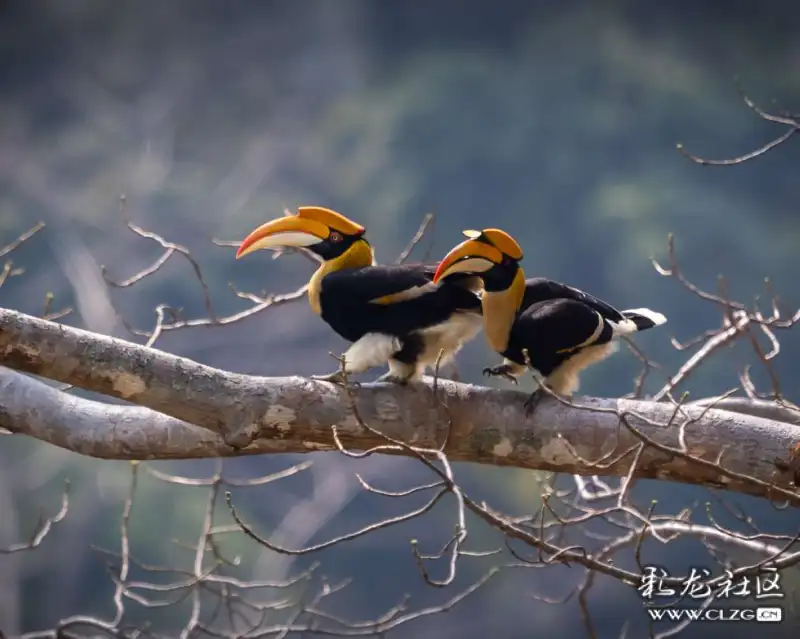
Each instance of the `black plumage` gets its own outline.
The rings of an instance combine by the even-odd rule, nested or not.
[[[420,378],[426,368],[450,361],[462,346],[479,332],[481,323],[481,300],[469,288],[470,277],[460,274],[439,283],[433,283],[434,267],[425,265],[376,265],[360,266],[355,258],[368,245],[363,238],[340,256],[352,265],[340,264],[324,272],[323,266],[316,281],[313,277],[310,295],[316,295],[319,314],[338,334],[353,343],[345,355],[345,371],[357,373],[388,361],[390,371],[379,380],[401,383]],[[338,372],[318,378],[332,381],[342,381],[342,374]],[[335,264],[338,257],[328,263]]]
[[[481,301],[473,290],[479,288],[480,281],[468,274],[456,274],[434,284],[435,266],[421,264],[375,265],[373,250],[364,236],[365,228],[334,211],[320,207],[301,207],[296,216],[287,216],[267,223],[250,233],[240,246],[237,258],[259,249],[291,246],[302,247],[320,258],[321,264],[308,283],[308,295],[311,306],[334,331],[352,344],[344,355],[344,370],[348,373],[359,373],[375,366],[389,364],[389,373],[380,379],[402,383],[421,376],[427,367],[450,360],[465,342],[475,337],[481,328]],[[343,381],[343,372],[316,377],[331,381]]]
[[[561,298],[574,300],[595,310],[605,317],[615,322],[621,322],[624,318],[621,312],[612,306],[592,295],[573,287],[556,281],[541,277],[529,278],[525,280],[525,292],[520,310],[522,312],[535,303],[540,302],[554,300]]]
[[[614,325],[618,325],[626,319],[622,313],[607,303],[589,294],[565,284],[544,278],[530,278],[525,281],[525,292],[522,304],[511,327],[507,348],[499,354],[520,365],[528,364],[545,378],[581,350],[579,345],[598,346],[609,343],[615,335]],[[524,354],[527,350],[528,362]],[[598,325],[602,317],[602,326]]]
[[[564,373],[555,385],[556,389],[568,392],[577,387],[577,373],[583,368],[610,355],[613,351],[612,340],[619,335],[643,330],[657,325],[655,321],[637,311],[620,311],[606,302],[577,288],[546,278],[540,277],[525,279],[525,292],[509,332],[507,346],[498,354],[520,366],[529,366],[546,379],[558,372]],[[486,374],[508,374],[510,366],[503,365],[486,369]],[[574,362],[574,370],[569,370],[569,362]],[[578,358],[591,352],[594,356]],[[515,270],[512,265],[507,270]]]
[[[480,298],[468,288],[472,277],[457,274],[437,284],[432,282],[436,266],[421,264],[399,265],[376,265],[338,270],[327,274],[320,281],[320,302],[321,316],[335,332],[348,341],[355,342],[370,333],[386,334],[399,338],[402,348],[392,357],[403,363],[414,364],[424,348],[424,340],[421,331],[445,323],[456,313],[481,314]],[[375,301],[395,295],[397,299],[381,303]]]
[[[605,314],[600,313],[603,322],[598,333],[599,311],[593,305],[581,300],[566,298],[552,298],[534,302],[523,309],[517,316],[511,328],[507,348],[500,354],[517,364],[524,365],[528,364],[544,377],[551,375],[556,369],[581,350],[580,344],[590,341],[584,348],[606,344],[614,337],[614,331]],[[527,352],[529,361],[526,361],[525,352]]]
[[[579,386],[578,375],[583,369],[608,357],[616,348],[616,337],[648,329],[667,322],[662,314],[647,309],[619,310],[601,299],[574,287],[543,277],[525,279],[520,263],[522,251],[514,239],[500,229],[486,229],[482,231],[465,231],[468,239],[452,249],[441,262],[435,280],[458,273],[472,274],[481,278],[484,290],[482,300],[484,326],[489,344],[505,358],[503,364],[484,369],[484,374],[501,376],[515,380],[530,367],[555,393],[570,396]]]

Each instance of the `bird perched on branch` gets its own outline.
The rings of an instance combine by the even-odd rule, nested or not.
[[[312,309],[342,337],[352,343],[343,358],[343,369],[348,374],[362,373],[371,368],[388,364],[390,370],[377,380],[403,384],[420,378],[427,368],[451,360],[464,343],[474,338],[482,327],[480,299],[474,291],[480,288],[480,279],[460,272],[434,283],[435,265],[410,264],[396,265],[379,265],[375,263],[373,249],[365,237],[365,228],[335,211],[315,206],[298,208],[298,213],[270,221],[251,232],[242,242],[236,254],[237,259],[257,250],[269,248],[304,247],[321,258],[321,265],[308,282],[308,297]],[[345,380],[341,370],[314,379],[339,383]]]
[[[453,248],[442,260],[434,277],[434,282],[461,273],[479,276],[483,283],[482,303],[484,331],[492,348],[505,358],[501,365],[484,369],[484,375],[500,376],[515,382],[529,368],[556,394],[567,397],[578,391],[580,371],[611,356],[617,348],[616,337],[648,329],[667,322],[665,315],[645,308],[620,311],[594,296],[564,284],[544,278],[525,279],[520,263],[524,255],[517,242],[507,233],[497,228],[480,231],[468,230],[463,233],[468,239]],[[530,411],[543,396],[540,386],[529,401]]]

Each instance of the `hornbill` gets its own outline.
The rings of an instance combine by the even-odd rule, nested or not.
[[[500,376],[515,382],[530,366],[540,379],[556,394],[569,398],[579,387],[579,374],[587,367],[603,360],[616,351],[616,337],[648,329],[665,323],[668,319],[660,313],[645,308],[620,311],[592,295],[562,283],[541,277],[526,279],[520,262],[524,256],[519,245],[510,235],[500,229],[485,229],[481,231],[468,230],[463,232],[468,239],[453,248],[441,261],[433,280],[437,282],[458,273],[480,276],[483,283],[482,303],[484,330],[491,348],[504,357],[503,364],[482,370],[485,375]],[[543,392],[540,385],[528,403],[529,412],[542,397]]]
[[[379,265],[375,263],[373,249],[365,237],[365,228],[335,211],[317,206],[299,207],[297,215],[289,215],[267,222],[250,233],[242,242],[236,254],[237,259],[257,250],[268,248],[305,247],[321,258],[321,265],[308,282],[308,297],[312,309],[342,337],[352,343],[343,357],[343,369],[314,379],[339,383],[344,382],[344,374],[362,373],[373,367],[389,364],[389,371],[377,380],[403,384],[420,378],[428,367],[451,360],[462,346],[477,335],[482,325],[480,300],[475,291],[480,288],[480,279],[459,272],[434,284],[435,265],[410,264],[398,265]]]

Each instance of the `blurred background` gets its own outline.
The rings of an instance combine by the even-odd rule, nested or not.
[[[108,288],[100,274],[101,265],[119,282],[154,262],[161,246],[129,232],[120,216],[119,195],[126,194],[126,214],[137,225],[187,247],[200,264],[219,316],[251,307],[230,290],[289,292],[306,282],[314,267],[297,255],[271,260],[266,252],[241,261],[211,239],[240,240],[255,226],[300,205],[317,204],[338,210],[365,225],[380,262],[395,260],[427,213],[435,213],[435,227],[416,249],[414,259],[436,259],[460,240],[461,229],[502,226],[524,246],[526,274],[552,277],[590,291],[620,307],[648,307],[667,313],[670,323],[635,340],[662,367],[650,376],[645,390],[655,392],[687,356],[670,345],[720,325],[719,311],[653,270],[650,257],[666,262],[667,233],[673,233],[683,271],[697,284],[714,291],[718,274],[727,275],[731,295],[750,304],[769,276],[788,307],[797,306],[800,144],[794,141],[754,161],[731,167],[698,166],[679,154],[676,143],[703,157],[726,158],[749,152],[782,132],[745,107],[733,78],[764,108],[800,110],[800,9],[792,2],[543,2],[539,0],[372,2],[366,0],[102,2],[98,0],[5,0],[0,9],[0,245],[42,220],[48,227],[12,256],[25,275],[8,279],[0,292],[3,306],[41,315],[48,291],[54,294],[53,308],[75,306],[65,323],[140,342],[125,328],[152,329],[157,304],[182,308],[185,318],[208,317],[202,292],[188,261],[172,258],[160,272],[127,289]],[[6,634],[48,628],[68,614],[111,614],[113,586],[96,547],[118,550],[120,517],[131,478],[130,463],[92,460],[26,438],[0,440],[0,547],[27,538],[42,511],[56,510],[65,478],[74,486],[70,514],[35,551],[0,557],[0,627]],[[311,458],[313,467],[288,479],[236,493],[243,515],[263,533],[292,547],[318,542],[399,511],[396,501],[364,493],[355,472],[384,489],[399,490],[431,479],[416,461],[390,458],[348,459],[335,452],[226,460],[229,477],[256,477]],[[452,532],[452,510],[445,506],[422,520],[376,533],[311,557],[279,557],[238,535],[226,539],[244,577],[285,578],[317,559],[331,578],[353,577],[330,611],[360,620],[379,616],[409,592],[413,608],[439,604],[482,575],[494,559],[465,561],[455,587],[443,592],[425,584],[412,558],[409,539],[433,552]],[[204,327],[168,332],[158,347],[223,369],[263,375],[310,374],[332,371],[344,345],[300,300],[226,327]],[[564,597],[576,582],[578,569],[507,570],[453,611],[399,628],[394,637],[433,637],[584,637],[587,633],[574,600],[558,606],[541,602],[535,596]],[[141,561],[190,569],[208,490],[166,484],[144,474],[138,483],[131,534],[133,551]],[[540,503],[540,477],[535,473],[462,464],[455,471],[469,494],[511,514],[532,513]],[[588,599],[598,637],[617,637],[627,620],[632,638],[647,632],[637,594],[614,581],[600,579]],[[619,355],[583,376],[582,393],[615,396],[631,392],[640,362],[624,347]],[[700,369],[685,388],[696,398],[729,390],[750,350],[730,349]],[[642,481],[639,494],[670,513],[708,498],[708,491]],[[131,606],[128,620],[176,637],[187,613]],[[479,370],[497,359],[479,337],[457,359],[462,380],[483,383]],[[793,333],[776,365],[787,396],[797,401],[799,332]],[[740,497],[764,527],[798,529],[799,515]],[[160,470],[207,478],[217,462],[157,463]],[[476,524],[470,538],[475,550],[498,547],[500,539]],[[696,551],[664,546],[661,563],[698,559]],[[724,630],[705,625],[680,636],[716,635]],[[725,636],[752,636],[731,625]]]

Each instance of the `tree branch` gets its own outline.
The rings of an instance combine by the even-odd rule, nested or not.
[[[109,405],[63,394],[37,381],[5,373],[0,384],[1,424],[16,433],[27,434],[85,454],[116,458],[196,457],[256,453],[301,452],[336,449],[331,426],[344,446],[364,451],[387,442],[374,431],[422,447],[435,448],[444,437],[439,427],[451,426],[445,452],[452,461],[464,461],[585,475],[628,475],[631,451],[646,443],[635,470],[635,477],[667,479],[786,499],[795,495],[791,474],[777,469],[800,439],[800,426],[702,406],[674,406],[668,403],[586,397],[568,405],[550,398],[542,401],[531,419],[525,413],[526,394],[438,380],[435,388],[425,383],[404,388],[386,384],[365,384],[352,392],[361,419],[372,427],[365,430],[350,410],[347,389],[299,377],[254,377],[219,370],[154,349],[46,321],[11,310],[0,310],[0,356],[4,365],[132,402],[140,407]]]
[[[0,367],[0,426],[14,433],[23,434],[87,456],[111,459],[138,459],[203,458],[235,455],[237,450],[227,445],[217,434],[143,407],[109,404],[78,397],[61,391],[34,378]]]
[[[706,398],[693,401],[690,405],[697,406],[713,406],[718,409],[764,418],[770,420],[787,423],[800,426],[800,410],[784,401],[768,401],[756,398],[738,397],[728,397],[716,400],[715,398]]]

